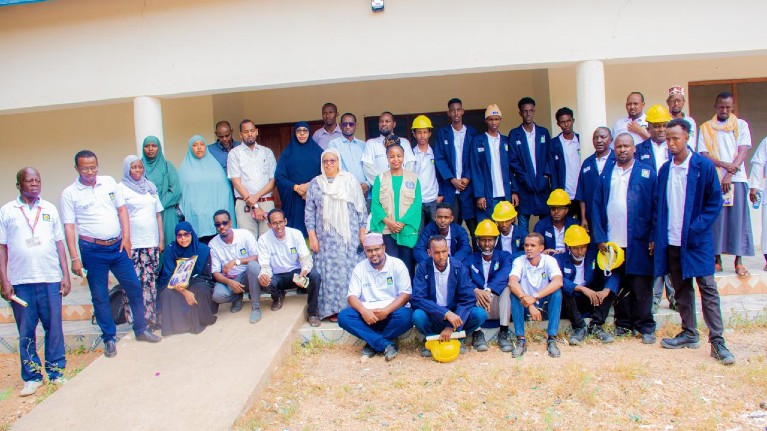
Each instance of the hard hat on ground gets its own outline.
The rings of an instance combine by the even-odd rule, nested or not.
[[[446,342],[435,340],[428,341],[424,344],[426,348],[431,351],[433,358],[437,361],[443,363],[451,362],[459,356],[461,343],[458,339],[452,339]]]
[[[546,203],[549,206],[561,207],[562,206],[567,206],[571,204],[571,201],[566,191],[562,189],[554,189],[551,193]]]
[[[500,201],[494,208],[492,215],[492,219],[497,222],[506,221],[514,219],[518,215],[516,210],[510,202],[506,201]]]
[[[489,219],[485,219],[478,224],[475,230],[475,237],[485,237],[489,236],[496,237],[500,235],[497,225],[493,221]]]
[[[610,276],[612,271],[622,265],[625,259],[625,254],[623,249],[614,242],[606,242],[607,253],[599,252],[597,256],[597,264],[599,268],[603,270],[606,276]]]
[[[426,128],[431,129],[433,128],[432,124],[430,120],[427,116],[423,115],[418,115],[413,121],[411,129],[422,129]]]
[[[591,241],[590,237],[585,229],[579,225],[571,225],[566,231],[564,235],[564,242],[567,246],[574,247],[579,246],[588,245]]]
[[[659,104],[655,104],[649,108],[646,114],[646,121],[649,123],[666,123],[672,120],[672,118],[667,108]]]

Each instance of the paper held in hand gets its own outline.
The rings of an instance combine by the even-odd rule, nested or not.
[[[453,339],[458,339],[465,338],[466,334],[465,331],[461,331],[453,332],[450,338]],[[426,337],[426,341],[438,340],[440,339],[440,335],[438,334],[434,334],[436,335],[431,335]]]
[[[190,281],[193,269],[197,260],[197,256],[193,256],[192,258],[180,259],[177,260],[176,268],[170,279],[168,287],[170,289],[183,289],[189,286]]]
[[[293,282],[299,286],[300,287],[304,289],[308,288],[309,282],[309,281],[308,277],[302,276],[298,274],[293,274]]]

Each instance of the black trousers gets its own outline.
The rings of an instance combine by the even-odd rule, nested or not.
[[[615,326],[631,330],[635,330],[642,334],[651,334],[655,332],[656,326],[652,312],[654,280],[653,276],[631,275],[625,273],[625,264],[613,272],[613,276],[620,276],[620,289],[614,304],[615,316]]]
[[[689,335],[698,336],[697,319],[695,308],[695,297],[692,278],[682,279],[681,247],[668,245],[668,267],[672,282],[676,290],[675,297],[682,322],[682,330]],[[702,309],[704,320],[709,329],[709,341],[723,341],[723,326],[719,296],[716,283],[713,275],[709,275],[695,278],[701,295]]]
[[[408,269],[411,280],[414,278],[415,262],[413,255],[413,249],[407,246],[399,245],[396,241],[396,239],[389,234],[383,235],[384,244],[386,248],[386,254],[402,260]]]
[[[309,285],[307,288],[308,299],[307,297],[307,312],[309,316],[316,316],[319,314],[318,307],[318,296],[321,280],[320,275],[314,267],[307,275],[309,279]],[[298,287],[293,281],[293,274],[300,274],[301,269],[296,269],[292,271],[278,274],[273,274],[270,285],[271,293],[273,298],[280,296],[285,296],[285,290]]]
[[[574,329],[587,327],[582,315],[587,314],[591,315],[590,326],[602,326],[605,322],[611,307],[616,297],[614,293],[610,292],[600,306],[593,306],[590,301],[585,295],[577,294],[571,295],[563,294],[563,298],[562,315],[571,321],[571,325]]]

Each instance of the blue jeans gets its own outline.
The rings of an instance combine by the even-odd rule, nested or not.
[[[447,321],[434,321],[422,310],[418,309],[413,312],[413,324],[423,336],[438,335],[445,327]],[[462,329],[469,335],[478,329],[487,318],[487,313],[482,307],[473,307],[468,319],[465,321]]]
[[[368,325],[357,311],[349,306],[338,313],[338,325],[343,329],[358,338],[363,340],[367,343],[377,352],[383,352],[388,345],[393,345],[395,339],[409,330],[412,326],[412,310],[408,307],[403,306],[391,313],[387,319],[378,322],[372,325]]]
[[[562,293],[561,289],[549,295],[538,300],[534,305],[540,310],[546,312],[542,317],[548,319],[547,335],[551,337],[556,337],[558,331],[562,306]],[[525,333],[524,323],[526,315],[530,312],[522,305],[521,300],[514,295],[511,295],[512,305],[511,313],[515,331],[516,337],[524,337]]]
[[[60,291],[60,283],[32,283],[12,286],[16,295],[28,303],[28,307],[23,307],[15,302],[11,302],[14,315],[19,334],[19,349],[21,364],[21,374],[23,381],[42,381],[41,362],[36,350],[36,329],[39,319],[45,331],[45,368],[50,381],[61,376],[66,364],[65,347],[62,324],[62,297]]]
[[[120,240],[111,246],[105,246],[80,240],[79,245],[83,267],[87,272],[87,279],[92,299],[96,320],[102,332],[102,340],[106,342],[115,340],[116,334],[116,326],[113,318],[109,301],[108,282],[108,272],[112,272],[125,292],[128,298],[133,317],[133,330],[136,335],[143,333],[147,328],[142,288],[137,276],[131,257],[124,250],[120,252]]]

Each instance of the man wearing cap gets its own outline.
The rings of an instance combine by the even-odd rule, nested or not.
[[[656,340],[655,333],[656,325],[651,311],[653,298],[653,260],[652,256],[654,247],[654,199],[656,188],[656,175],[650,167],[634,159],[635,148],[631,134],[623,133],[615,138],[615,153],[616,163],[605,168],[601,176],[593,202],[592,230],[595,242],[602,253],[607,253],[606,242],[613,242],[625,250],[625,264],[618,268],[614,276],[619,277],[621,289],[615,304],[615,335],[629,335],[633,330],[641,333],[643,344],[654,344]]]
[[[27,303],[26,307],[14,301],[11,305],[19,336],[19,350],[22,380],[24,384],[19,396],[31,396],[43,383],[43,365],[37,353],[36,334],[37,325],[40,321],[45,332],[45,368],[50,382],[61,384],[67,380],[61,375],[66,366],[65,347],[62,320],[62,297],[68,295],[71,289],[70,276],[63,242],[64,236],[58,211],[53,204],[40,198],[42,184],[40,174],[35,168],[27,167],[16,172],[18,197],[0,208],[0,279],[3,299],[10,302],[15,295]]]
[[[716,166],[724,201],[722,209],[713,227],[716,271],[722,271],[721,254],[735,255],[734,265],[736,274],[740,277],[748,276],[749,272],[742,262],[742,256],[754,256],[754,248],[748,197],[748,181],[744,162],[748,156],[748,152],[751,147],[751,136],[748,123],[733,114],[734,100],[732,93],[724,92],[717,96],[715,104],[716,113],[714,117],[701,125],[697,149],[700,154],[709,158]]]
[[[387,361],[394,359],[398,351],[394,340],[412,328],[412,312],[408,305],[412,291],[411,281],[408,270],[401,260],[386,254],[382,235],[378,233],[368,233],[362,241],[367,259],[357,264],[352,273],[347,296],[349,307],[342,310],[338,316],[338,323],[341,328],[366,342],[361,354],[369,358],[381,352]]]
[[[599,127],[593,132],[592,139],[595,153],[586,158],[581,166],[576,194],[576,198],[580,204],[580,224],[589,232],[592,214],[591,209],[594,194],[601,174],[605,166],[615,162],[614,154],[611,149],[612,145],[612,137],[610,129],[606,127]]]
[[[551,192],[546,203],[549,208],[549,216],[541,219],[535,226],[534,230],[543,236],[545,245],[544,254],[553,255],[566,252],[565,247],[564,237],[566,229],[578,222],[573,218],[568,216],[569,209],[571,202],[567,193],[562,189],[556,189]]]
[[[647,126],[644,110],[645,104],[645,99],[642,93],[634,91],[627,96],[626,105],[627,116],[619,119],[615,123],[612,130],[612,136],[615,137],[622,133],[629,133],[632,137],[635,143],[642,142],[650,137]]]
[[[215,134],[217,138],[216,142],[210,144],[207,148],[210,153],[221,165],[226,173],[227,167],[228,153],[234,148],[240,145],[242,143],[233,139],[231,124],[227,121],[219,121],[215,127]]]
[[[681,319],[682,332],[673,338],[662,338],[661,347],[672,349],[700,347],[695,306],[695,292],[691,284],[694,277],[699,289],[704,320],[709,330],[709,340],[711,344],[710,355],[725,365],[735,364],[735,356],[727,349],[723,335],[723,327],[718,290],[714,278],[713,241],[711,229],[721,209],[722,197],[716,168],[710,160],[690,150],[686,144],[689,132],[689,123],[674,118],[667,126],[667,135],[669,150],[673,156],[670,162],[662,166],[658,174],[657,213],[654,266],[656,276],[670,275],[676,290],[675,294]]]
[[[448,204],[443,202],[438,205],[433,221],[429,222],[421,231],[413,251],[414,258],[417,264],[428,259],[428,242],[429,238],[435,235],[440,235],[446,238],[449,246],[449,254],[460,261],[464,261],[467,256],[471,253],[471,244],[468,235],[463,227],[454,222],[452,207]]]
[[[477,305],[485,309],[490,320],[499,320],[498,344],[503,352],[510,352],[513,347],[509,330],[511,318],[511,303],[508,285],[512,259],[511,254],[498,248],[497,244],[500,231],[491,220],[484,220],[478,224],[475,233],[478,249],[463,262],[469,267],[469,274],[474,290]],[[479,329],[474,332],[472,345],[478,351],[487,351],[487,345],[483,331]]]
[[[477,306],[467,267],[455,258],[449,256],[446,239],[441,236],[435,236],[429,239],[429,252],[430,258],[417,265],[413,285],[413,292],[410,302],[413,309],[413,324],[424,337],[438,334],[441,341],[449,341],[453,332],[463,330],[469,335],[479,328],[488,316],[483,308]],[[422,350],[422,356],[431,356],[426,350]],[[465,350],[463,339],[461,351]]]
[[[527,351],[524,322],[526,313],[530,315],[533,321],[539,321],[543,319],[542,311],[546,311],[548,321],[547,332],[547,350],[550,357],[560,357],[560,352],[556,343],[562,305],[562,274],[556,261],[553,257],[543,254],[544,246],[544,239],[539,233],[534,232],[527,235],[524,242],[525,254],[514,259],[509,280],[510,291],[512,295],[512,318],[517,338],[516,344],[511,353],[515,358],[523,355]]]
[[[605,344],[615,341],[613,335],[604,330],[603,326],[616,296],[617,288],[616,278],[611,277],[605,278],[602,272],[596,266],[596,252],[590,245],[591,239],[585,229],[578,225],[573,225],[567,229],[564,240],[567,246],[567,253],[562,253],[555,256],[560,269],[563,275],[563,294],[562,315],[570,320],[572,328],[572,334],[569,340],[569,345],[578,345],[582,343],[586,335],[590,334]],[[591,318],[588,328],[583,318],[583,314],[590,314]]]
[[[327,102],[322,107],[321,114],[323,122],[323,127],[315,131],[311,138],[324,150],[328,148],[329,142],[343,136],[342,131],[337,122],[338,109],[334,103]]]
[[[666,141],[666,125],[672,118],[664,106],[658,105],[654,105],[647,111],[646,118],[649,126],[650,138],[636,146],[635,158],[642,163],[648,166],[657,174],[657,170],[671,158]],[[666,295],[669,301],[669,309],[676,309],[676,304],[673,296],[674,290],[668,277],[663,278],[659,278],[654,281],[654,294],[652,310],[653,314],[657,312],[665,288]]]
[[[507,201],[502,201],[495,206],[492,216],[493,221],[495,221],[500,233],[499,238],[494,249],[506,251],[511,255],[512,259],[524,253],[523,245],[525,234],[515,224],[517,213],[513,205]]]
[[[569,107],[563,107],[556,111],[555,117],[562,132],[551,140],[551,148],[552,154],[551,161],[553,165],[552,174],[552,188],[564,188],[572,202],[568,214],[575,217],[580,217],[580,206],[576,199],[578,177],[582,162],[580,152],[580,144],[579,135],[573,131],[574,121],[574,113]]]
[[[485,113],[486,133],[475,137],[472,142],[470,161],[470,173],[478,220],[483,220],[491,217],[494,206],[499,202],[505,200],[510,200],[512,191],[509,175],[509,145],[507,137],[499,132],[499,128],[502,117],[501,111],[497,105],[491,103]]]
[[[518,220],[519,228],[525,233],[530,232],[529,221],[530,217],[534,215],[542,218],[549,214],[545,202],[552,189],[550,180],[551,176],[549,159],[553,156],[550,149],[550,135],[548,129],[534,123],[535,101],[529,97],[524,97],[518,101],[519,114],[522,119],[520,126],[511,130],[509,134],[509,140],[511,148],[510,162],[512,174],[512,185],[513,193],[511,201],[519,211]]]
[[[404,151],[404,158],[403,169],[414,172],[415,159],[410,142],[406,138],[394,136],[394,131],[396,124],[394,116],[391,112],[386,111],[381,114],[379,118],[379,136],[366,141],[365,148],[362,156],[363,170],[368,180],[372,183],[376,177],[389,169],[388,159],[386,153],[387,141],[392,142],[398,140]]]
[[[697,143],[697,125],[694,119],[683,111],[685,103],[685,92],[683,87],[678,85],[670,88],[667,100],[668,109],[671,115],[675,119],[679,119],[687,121],[690,125],[690,133],[687,145],[694,149]]]
[[[439,192],[434,152],[429,144],[429,140],[431,136],[432,123],[428,117],[424,115],[419,115],[413,120],[412,127],[412,132],[417,144],[413,151],[415,159],[414,171],[418,176],[421,187],[422,198],[421,217],[421,225],[422,227],[429,223],[435,216],[437,205],[442,202],[442,197]]]
[[[461,99],[456,98],[448,100],[448,108],[447,115],[450,120],[450,124],[437,130],[437,136],[434,148],[435,164],[437,169],[441,192],[445,202],[452,205],[456,223],[460,224],[465,220],[470,232],[476,225],[475,206],[470,184],[469,171],[469,156],[473,139],[479,134],[476,129],[463,123],[464,110]]]

